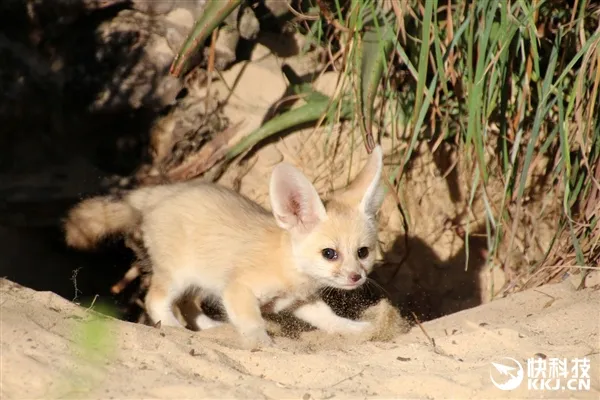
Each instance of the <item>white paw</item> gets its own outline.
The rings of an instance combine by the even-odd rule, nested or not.
[[[351,332],[360,333],[361,333],[373,328],[373,324],[371,322],[363,321],[352,321],[351,328]]]
[[[244,340],[245,345],[253,349],[263,347],[269,347],[273,345],[273,340],[268,334],[264,328],[258,329],[242,332],[243,342]]]
[[[224,322],[212,319],[205,314],[201,314],[196,318],[195,322],[198,328],[202,330],[204,330],[220,326],[224,324]]]
[[[371,322],[361,321],[348,320],[344,320],[344,321],[329,329],[328,330],[329,333],[350,334],[360,334],[365,332],[373,328],[373,324]]]
[[[156,327],[182,327],[181,323],[172,315],[166,314],[163,315],[159,317],[157,317],[151,318],[152,321],[157,321],[152,324]]]

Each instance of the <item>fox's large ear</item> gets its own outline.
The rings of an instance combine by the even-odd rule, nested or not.
[[[326,218],[326,210],[316,190],[309,180],[297,169],[289,164],[282,162],[275,167],[272,173],[270,184],[270,199],[273,213],[277,223],[280,227],[289,231],[293,230],[299,233],[308,233],[321,221]]]
[[[384,193],[381,180],[383,165],[383,153],[380,145],[376,145],[370,155],[366,164],[345,191],[347,196],[357,202],[360,210],[367,215],[372,216],[376,214],[382,203],[384,198]]]

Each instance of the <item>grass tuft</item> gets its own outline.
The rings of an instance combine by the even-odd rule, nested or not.
[[[276,125],[283,122],[286,128],[298,121],[335,122],[342,119],[364,134],[366,147],[371,148],[373,135],[390,135],[394,138],[396,166],[390,178],[398,192],[406,185],[406,173],[417,154],[416,149],[425,142],[434,153],[444,143],[465,160],[462,174],[470,177],[466,234],[471,234],[471,224],[484,222],[488,245],[487,264],[489,268],[501,268],[509,279],[503,287],[493,289],[495,295],[551,281],[575,265],[595,267],[600,260],[600,125],[599,121],[600,51],[600,5],[586,0],[571,2],[563,0],[509,0],[466,2],[451,0],[302,0],[291,2],[298,28],[307,38],[307,46],[323,46],[330,55],[329,67],[340,72],[336,97],[330,99],[314,93],[303,107],[278,116],[229,153],[230,159],[279,129]],[[543,256],[526,260],[516,256],[534,245],[537,221],[552,221],[553,239],[540,244]],[[215,21],[198,23],[201,38],[208,37],[207,26],[212,27]],[[190,39],[178,62],[190,54]],[[476,199],[483,205],[483,210],[473,209]]]
[[[574,265],[596,267],[600,259],[600,230],[598,226],[600,195],[600,132],[598,94],[600,83],[600,5],[581,0],[575,10],[568,1],[483,1],[466,3],[457,1],[394,0],[373,2],[350,0],[346,2],[335,1],[335,20],[330,16],[310,23],[326,34],[314,40],[343,52],[342,59],[354,68],[347,68],[342,93],[365,93],[365,82],[370,83],[369,96],[376,92],[381,101],[354,96],[363,100],[362,108],[355,104],[354,126],[361,127],[361,122],[378,126],[380,133],[398,136],[399,162],[391,177],[399,191],[405,185],[404,174],[421,142],[433,143],[432,152],[445,142],[453,146],[455,152],[464,155],[471,170],[463,172],[471,177],[468,205],[472,206],[476,198],[482,200],[483,212],[471,210],[472,218],[485,221],[488,248],[487,264],[491,268],[502,268],[510,278],[503,287],[494,289],[495,295],[551,281]],[[563,199],[562,211],[555,221],[556,234],[543,250],[543,257],[523,265],[523,258],[514,254],[528,252],[523,248],[515,249],[516,238],[526,238],[535,231],[536,221],[553,220],[556,207],[549,206],[533,211],[529,204],[539,204],[555,196]],[[359,58],[365,54],[357,50],[363,41],[374,38],[363,16],[387,12],[393,17],[377,19],[378,32],[395,32],[387,58],[384,73],[373,82],[373,68]],[[379,49],[385,49],[389,42],[379,35]],[[366,106],[379,108],[375,113]],[[547,268],[550,264],[564,267]],[[316,4],[323,9],[323,0]]]

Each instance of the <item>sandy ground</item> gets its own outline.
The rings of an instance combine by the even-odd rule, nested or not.
[[[99,316],[50,292],[37,292],[3,279],[1,283],[1,399],[64,398],[96,399],[187,398],[293,398],[297,399],[362,398],[597,398],[600,394],[599,317],[600,291],[591,289],[576,291],[568,281],[517,294],[422,324],[436,344],[436,351],[418,326],[386,342],[344,340],[315,331],[304,332],[298,339],[275,337],[275,346],[257,352],[242,349],[229,325],[202,332],[173,328],[160,329]],[[537,354],[568,359],[588,357],[591,364],[591,391],[533,391],[527,389],[527,359]],[[513,357],[524,366],[525,380],[518,389],[508,392],[497,389],[490,381],[491,361],[502,362],[502,357]]]

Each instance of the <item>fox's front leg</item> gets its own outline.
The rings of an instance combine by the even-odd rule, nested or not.
[[[309,323],[315,327],[330,333],[360,333],[370,328],[372,324],[368,322],[351,320],[337,315],[323,300],[319,299],[312,302],[303,304],[296,308],[292,313],[297,317]]]
[[[237,283],[231,283],[225,289],[223,293],[223,304],[229,320],[236,328],[241,335],[245,343],[251,347],[268,346],[272,345],[272,340],[266,330],[266,326],[260,310],[259,302],[255,295],[247,286]]]

